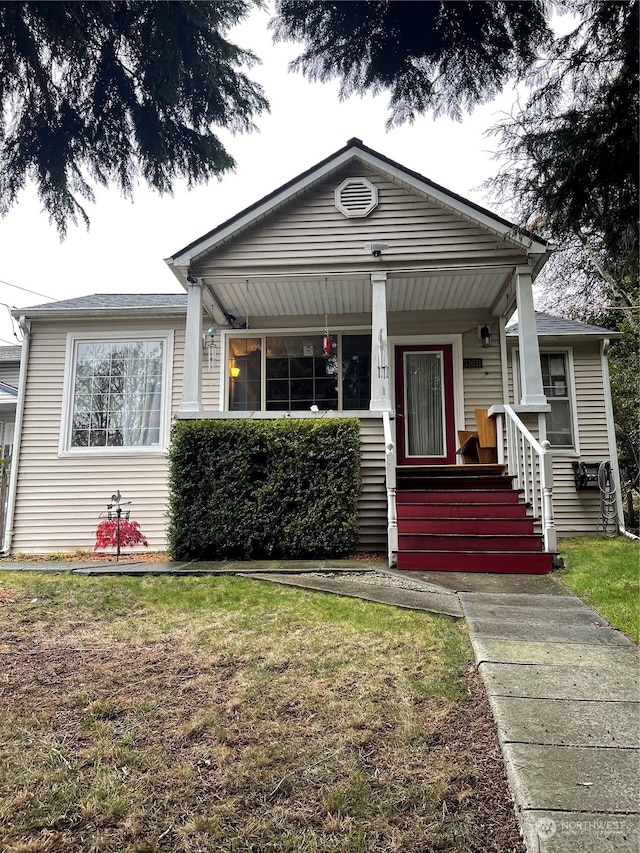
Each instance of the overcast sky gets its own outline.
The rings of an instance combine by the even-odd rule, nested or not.
[[[295,45],[272,45],[265,13],[257,12],[234,32],[235,42],[258,53],[263,62],[250,73],[264,86],[272,111],[257,120],[258,132],[235,137],[220,134],[237,163],[235,174],[189,191],[184,184],[176,186],[173,197],[162,197],[140,185],[132,202],[122,199],[116,190],[96,190],[96,204],[86,206],[92,226],[70,226],[66,240],[61,242],[32,189],[25,190],[18,203],[0,223],[0,302],[19,307],[43,303],[45,299],[17,287],[58,299],[103,292],[179,292],[180,285],[162,260],[345,145],[351,137],[459,194],[492,209],[497,208],[479,186],[499,168],[491,153],[497,143],[482,134],[512,107],[515,95],[511,88],[492,104],[483,106],[459,124],[448,119],[422,118],[414,124],[386,132],[387,97],[353,98],[340,104],[337,85],[312,84],[286,69],[298,50]],[[6,306],[0,305],[0,345],[16,342]]]

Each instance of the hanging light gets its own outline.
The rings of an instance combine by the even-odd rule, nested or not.
[[[480,335],[483,348],[490,348],[492,345],[492,336],[490,326],[484,325],[480,331]]]

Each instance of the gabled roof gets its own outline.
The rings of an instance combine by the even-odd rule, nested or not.
[[[512,223],[392,160],[364,145],[360,139],[351,138],[344,147],[245,209],[166,259],[166,263],[171,267],[184,269],[199,258],[253,225],[352,160],[357,160],[392,179],[422,193],[434,202],[476,224],[484,227],[534,254],[544,255],[548,248],[547,241],[516,226]]]
[[[80,315],[87,313],[94,315],[98,313],[102,314],[146,311],[156,313],[182,313],[186,312],[187,297],[185,293],[157,294],[133,294],[112,293],[108,294],[96,294],[41,304],[24,308],[16,309],[12,312],[14,316],[21,315],[28,317],[51,317],[69,313]]]
[[[619,338],[620,333],[598,326],[586,324],[570,319],[555,316],[542,312],[535,312],[536,328],[539,336],[552,336],[556,337],[577,336],[589,336],[607,338]],[[518,336],[518,322],[505,329],[507,336]]]

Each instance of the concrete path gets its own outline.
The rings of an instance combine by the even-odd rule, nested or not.
[[[0,563],[0,570],[70,572],[81,574],[231,574],[391,604],[466,618],[476,661],[493,709],[509,782],[528,853],[638,853],[640,846],[640,672],[638,648],[551,576],[429,572],[392,572],[380,561],[300,561],[188,563],[143,563],[124,560],[99,563]],[[381,574],[387,576],[384,583],[375,583]]]
[[[423,580],[457,592],[468,624],[475,657],[491,703],[516,810],[529,853],[637,853],[640,849],[640,670],[637,647],[552,577],[427,573]]]

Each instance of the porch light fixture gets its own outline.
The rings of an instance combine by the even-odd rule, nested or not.
[[[492,336],[490,327],[484,325],[480,330],[480,335],[483,348],[490,348],[492,345]]]
[[[235,364],[235,359],[231,359],[229,363],[229,374],[232,379],[237,379],[240,374],[240,368]]]

